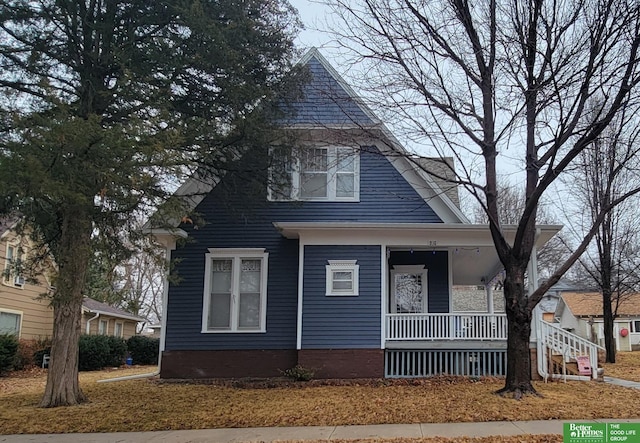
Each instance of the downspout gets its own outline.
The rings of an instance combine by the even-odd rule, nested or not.
[[[116,382],[153,377],[160,375],[162,357],[162,353],[164,350],[166,335],[166,323],[169,285],[168,274],[171,267],[167,266],[167,271],[165,275],[163,293],[162,307],[163,307],[161,322],[161,334],[159,346],[159,351],[157,369],[150,373],[139,374],[108,379],[98,380],[98,383]],[[169,263],[171,258],[171,252],[175,247],[175,240],[173,244],[165,246],[167,263]]]
[[[88,320],[87,319],[86,328],[86,334],[90,334],[90,324],[93,320],[97,319],[100,315],[99,311],[95,316]]]

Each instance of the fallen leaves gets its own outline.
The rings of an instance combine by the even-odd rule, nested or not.
[[[640,382],[640,352],[636,351],[637,352],[618,352],[616,355],[616,363],[613,364],[609,363],[603,363],[602,365],[605,371],[603,375]]]
[[[99,379],[150,372],[154,368],[145,367],[106,372],[81,373],[81,386],[91,401],[78,407],[47,409],[40,409],[36,407],[44,388],[45,374],[32,374],[32,377],[0,379],[4,384],[0,392],[0,433],[42,433],[135,431],[274,426],[336,425],[393,423],[472,422],[515,420],[580,419],[608,418],[615,414],[615,418],[636,418],[635,408],[619,409],[620,404],[636,404],[640,392],[597,382],[535,383],[535,387],[544,397],[526,396],[520,401],[498,396],[494,392],[503,386],[505,380],[488,378],[478,379],[443,377],[415,380],[317,380],[307,383],[277,380],[209,381],[205,383],[169,383],[143,379],[112,383],[95,383]],[[519,440],[464,440],[483,442],[496,441],[512,443]],[[532,440],[527,436],[526,441],[560,441],[556,440]]]

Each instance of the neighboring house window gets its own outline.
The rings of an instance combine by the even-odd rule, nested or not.
[[[268,253],[263,249],[210,249],[206,256],[203,321],[202,332],[266,332],[266,312],[268,260]]]
[[[636,320],[631,322],[631,332],[634,333],[640,333],[640,321]]]
[[[114,328],[114,336],[122,338],[123,336],[123,323],[121,322],[116,322]]]
[[[6,256],[4,273],[3,278],[3,282],[8,285],[16,286],[21,288],[24,287],[25,281],[24,277],[18,272],[15,270],[20,268],[21,262],[23,258],[23,252],[21,247],[17,245],[8,243],[6,247]]]
[[[20,335],[21,324],[22,316],[22,312],[17,311],[5,310],[0,310],[0,334],[12,334],[16,336]]]
[[[311,200],[334,201],[359,201],[359,155],[358,150],[350,147],[331,146],[325,147],[302,148],[291,153],[279,153],[273,155],[273,160],[269,200]]]
[[[359,293],[359,265],[356,264],[357,260],[328,260],[329,265],[326,265],[326,296],[357,296]]]
[[[108,333],[108,321],[106,320],[100,320],[98,326],[98,334],[101,335],[107,335]]]

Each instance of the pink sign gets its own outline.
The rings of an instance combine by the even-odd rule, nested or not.
[[[591,369],[590,361],[589,356],[577,356],[576,359],[578,367],[579,373],[582,375],[591,375],[592,370]]]

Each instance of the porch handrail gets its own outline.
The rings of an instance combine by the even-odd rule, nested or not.
[[[592,378],[597,379],[598,363],[598,350],[604,351],[605,348],[573,333],[565,330],[555,324],[550,323],[539,318],[537,324],[539,331],[539,335],[538,340],[539,346],[545,346],[554,352],[573,359],[577,361],[577,357],[586,355],[589,356],[590,365],[592,372]],[[546,352],[543,351],[541,364],[546,358]],[[543,364],[541,370],[546,373],[546,365]]]
[[[404,314],[386,314],[386,340],[391,341],[422,340],[507,340],[507,320],[505,314],[472,313],[414,313]]]

